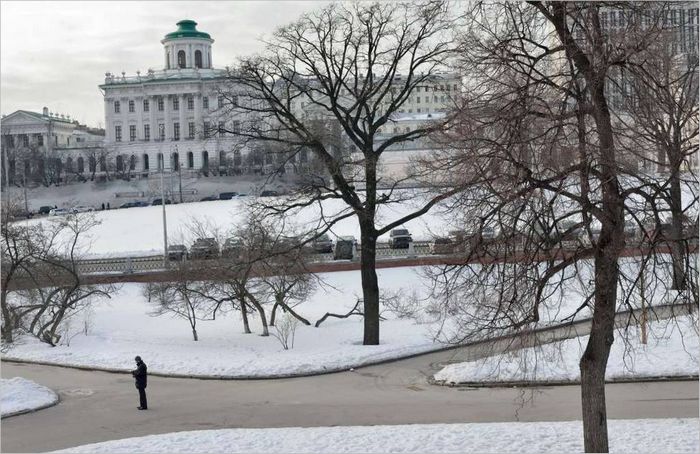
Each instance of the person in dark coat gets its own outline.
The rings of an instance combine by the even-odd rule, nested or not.
[[[139,410],[146,410],[148,409],[146,396],[145,389],[147,385],[147,366],[142,360],[140,356],[136,356],[135,359],[137,367],[135,370],[131,371],[132,375],[135,379],[135,385],[138,390],[139,394],[140,402]]]

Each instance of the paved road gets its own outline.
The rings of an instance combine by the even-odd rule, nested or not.
[[[227,381],[181,379],[149,377],[149,412],[137,411],[138,397],[130,375],[75,370],[57,367],[2,363],[2,377],[22,376],[57,390],[63,401],[57,406],[33,413],[2,420],[0,449],[5,452],[38,452],[115,439],[176,431],[221,428],[356,425],[506,421],[580,420],[580,391],[578,386],[559,386],[525,390],[508,388],[480,389],[439,387],[427,384],[427,378],[443,364],[454,360],[459,351],[445,351],[341,373],[313,377],[271,380]],[[608,385],[607,401],[610,418],[698,417],[698,381],[676,382]]]

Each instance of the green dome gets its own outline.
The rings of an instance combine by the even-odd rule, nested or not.
[[[174,32],[169,33],[165,36],[164,40],[179,38],[199,38],[212,39],[208,33],[198,31],[196,28],[197,23],[192,20],[182,20],[177,23],[178,29]]]

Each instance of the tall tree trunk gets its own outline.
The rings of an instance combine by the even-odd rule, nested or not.
[[[586,349],[580,361],[584,446],[586,452],[608,452],[607,415],[605,397],[605,373],[611,347],[614,340],[614,319],[616,307],[619,272],[619,256],[625,245],[624,232],[624,205],[618,180],[616,156],[613,138],[613,132],[606,100],[602,78],[593,77],[589,74],[589,84],[593,80],[599,81],[595,85],[591,83],[595,122],[598,129],[601,176],[602,199],[601,232],[597,245],[594,258],[595,270],[595,300],[591,332]]]
[[[247,312],[247,305],[244,299],[242,299],[240,304],[244,329],[244,333],[247,334],[251,334]]]
[[[279,303],[280,302],[276,301],[272,308],[271,313],[269,324],[269,326],[273,326],[275,325],[276,315],[277,308],[279,307]]]
[[[288,313],[294,317],[303,324],[309,326],[311,323],[305,318],[297,313],[288,305],[283,301],[283,297],[281,295],[277,295],[275,304],[273,308],[272,313],[271,319],[269,325],[274,327],[274,321],[276,309],[277,307],[281,307],[284,312]]]
[[[361,275],[363,295],[364,331],[363,345],[379,345],[379,295],[378,280],[376,272],[376,244],[377,240],[373,225],[367,222],[360,222],[361,232]]]
[[[2,290],[0,290],[0,305],[2,312],[2,331],[1,335],[3,344],[12,344],[14,340],[13,334],[14,330],[14,321],[9,307],[7,303],[7,287],[8,281],[4,281]]]
[[[679,169],[680,165],[672,163],[670,187],[671,230],[670,246],[671,250],[673,275],[673,284],[672,288],[675,290],[685,290],[686,286],[685,271],[685,259],[684,254],[683,231],[682,205]]]
[[[266,315],[264,309],[260,303],[253,297],[252,298],[249,294],[249,298],[254,307],[258,310],[261,320],[263,331],[261,336],[269,336],[269,332],[268,328]]]

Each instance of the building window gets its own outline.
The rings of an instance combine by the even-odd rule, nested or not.
[[[129,159],[129,170],[134,171],[136,167],[136,157],[133,155],[131,155]]]
[[[174,97],[173,100],[173,109],[174,111],[178,111],[179,109],[179,99],[178,97]]]
[[[180,140],[180,126],[179,122],[174,122],[173,127],[173,140]]]
[[[147,171],[148,169],[149,171],[149,158],[148,154],[143,154],[143,170]]]
[[[421,108],[417,108],[417,113],[421,113]]]
[[[162,124],[159,124],[158,136],[158,140],[162,141],[165,140],[165,124],[161,123]]]
[[[240,132],[240,121],[237,121],[237,120],[233,122],[233,131],[235,134],[239,134]]]
[[[29,147],[29,136],[27,135],[22,135],[23,146],[25,147]]]
[[[164,99],[161,97],[159,97],[157,102],[158,104],[158,111],[164,111]]]
[[[135,111],[135,103],[133,100],[129,100],[128,103],[129,114],[130,113],[134,113]]]
[[[115,127],[115,141],[117,142],[121,142],[122,138],[122,127],[118,125],[116,126]]]
[[[203,127],[204,131],[203,132],[203,136],[206,138],[208,138],[210,133],[210,123],[208,122],[204,122]]]
[[[178,67],[181,68],[185,68],[186,66],[186,59],[185,52],[184,50],[180,50],[177,55],[178,59]]]
[[[129,128],[129,141],[132,142],[136,140],[136,125],[130,125]]]
[[[43,146],[44,142],[43,139],[43,135],[39,134],[38,136],[37,134],[37,142],[39,146]]]
[[[149,112],[150,107],[149,102],[149,100],[145,99],[143,101],[143,111],[145,112]]]
[[[201,68],[202,66],[202,54],[200,50],[196,50],[195,53],[195,67],[197,68]]]
[[[120,101],[114,101],[114,113],[120,113]]]
[[[84,158],[82,157],[78,157],[77,161],[77,165],[78,169],[77,168],[78,173],[83,173],[84,171]]]
[[[208,109],[209,107],[208,97],[203,97],[203,109]]]
[[[218,132],[220,136],[225,135],[225,123],[222,121],[221,120],[218,124]]]
[[[194,163],[193,152],[188,152],[187,155],[187,167],[191,169],[194,167]]]
[[[421,102],[421,97],[419,96],[416,97],[416,102],[419,103]]]
[[[194,139],[195,137],[195,123],[193,122],[189,122],[188,127],[188,138],[190,139]]]
[[[190,97],[187,98],[187,109],[189,110],[193,110],[194,108],[194,98],[190,96]]]
[[[148,125],[144,125],[144,140],[146,141],[150,141],[150,125],[146,124]]]

